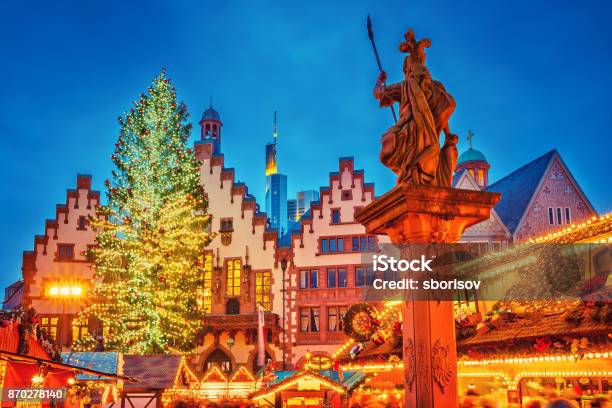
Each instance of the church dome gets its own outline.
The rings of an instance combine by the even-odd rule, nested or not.
[[[458,164],[473,161],[481,161],[487,163],[486,157],[485,157],[483,153],[478,150],[471,148],[461,154],[458,159]]]
[[[220,117],[218,112],[211,106],[209,108],[204,111],[202,115],[202,119],[203,121],[208,120],[213,120],[220,121]]]

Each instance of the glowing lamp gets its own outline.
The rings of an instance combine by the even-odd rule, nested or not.
[[[82,288],[79,286],[73,286],[71,289],[71,294],[74,296],[81,296],[82,294]]]
[[[70,385],[74,385],[75,381],[75,378],[70,378],[67,380],[67,384]]]
[[[70,294],[70,288],[66,286],[64,286],[60,288],[60,293],[62,296],[66,296]]]
[[[37,374],[33,376],[31,380],[32,384],[42,384],[44,380],[43,376]]]
[[[59,288],[56,286],[54,286],[50,288],[49,293],[52,296],[57,296],[59,293]]]

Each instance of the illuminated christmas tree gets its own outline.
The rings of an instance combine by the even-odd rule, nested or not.
[[[154,79],[151,87],[134,102],[135,107],[118,119],[121,129],[112,159],[116,167],[111,180],[106,181],[108,205],[97,208],[97,217],[90,221],[97,234],[97,246],[90,251],[94,259],[95,276],[90,291],[91,305],[83,312],[85,317],[95,317],[103,323],[104,344],[107,349],[140,354],[191,350],[201,325],[200,320],[204,312],[201,300],[203,283],[203,250],[213,236],[206,230],[211,217],[206,213],[207,199],[199,180],[199,163],[186,145],[191,126],[187,121],[188,115],[184,104],[177,104],[175,90],[163,72]]]

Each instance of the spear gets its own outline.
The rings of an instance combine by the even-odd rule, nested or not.
[[[367,25],[368,35],[373,48],[374,53],[377,63],[380,72],[383,72],[383,70],[379,55],[377,49],[374,38],[374,34],[372,28],[372,23],[370,17],[368,13],[367,20]],[[396,121],[397,123],[397,119],[395,111],[393,105],[390,106],[395,123]],[[384,82],[382,83],[386,85]]]

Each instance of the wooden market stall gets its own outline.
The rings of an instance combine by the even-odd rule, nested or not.
[[[276,381],[264,386],[250,395],[250,399],[259,406],[273,406],[278,408],[313,407],[330,407],[339,408],[347,406],[348,389],[333,371],[320,372],[308,369],[295,372],[278,372]]]

